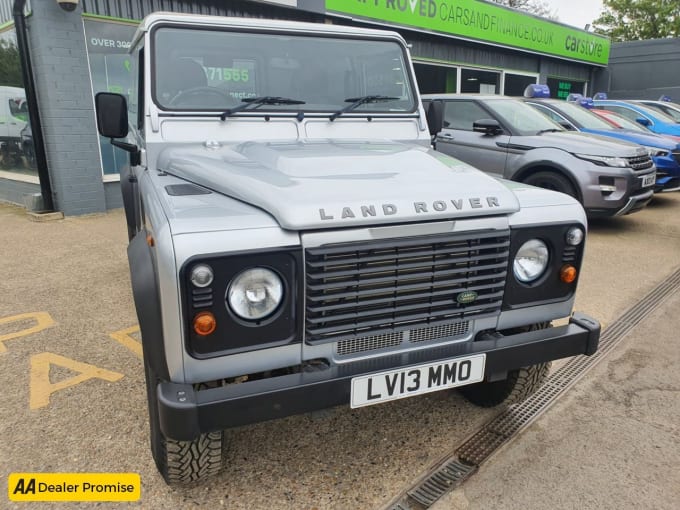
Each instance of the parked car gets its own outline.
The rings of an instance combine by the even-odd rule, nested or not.
[[[675,121],[680,123],[680,104],[668,101],[637,100],[635,102],[661,112],[675,119]]]
[[[645,133],[640,131],[614,127],[610,124],[577,103],[554,99],[537,97],[533,97],[533,92],[540,89],[537,87],[528,86],[526,94],[525,102],[569,130],[598,135],[634,143],[645,147],[652,158],[657,169],[655,188],[655,192],[668,191],[677,191],[680,187],[680,144],[650,132]]]
[[[649,134],[654,132],[648,128],[621,115],[612,111],[592,108],[590,111],[617,128],[623,128]],[[666,135],[658,135],[677,142],[680,142],[680,136],[669,135],[665,134]]]
[[[680,136],[680,124],[667,114],[643,104],[631,101],[613,100],[609,99],[605,100],[596,100],[593,101],[595,108],[612,111],[650,128],[654,133],[661,134],[668,134],[676,136]]]
[[[655,181],[656,169],[646,149],[636,145],[566,130],[519,99],[495,96],[475,95],[432,94],[423,96],[428,112],[428,121],[436,150],[453,156],[495,176],[562,192],[579,199],[590,216],[613,216],[631,213],[644,207],[652,197]]]

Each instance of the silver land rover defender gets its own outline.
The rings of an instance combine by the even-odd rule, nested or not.
[[[599,322],[572,310],[584,247],[586,219],[582,205],[567,195],[494,178],[430,148],[430,136],[405,41],[396,33],[329,25],[156,13],[143,20],[131,44],[133,83],[128,97],[104,92],[96,96],[99,132],[130,153],[130,166],[120,175],[130,242],[128,252],[133,293],[142,335],[153,457],[167,483],[194,481],[220,470],[224,429],[339,405],[355,408],[456,387],[471,401],[484,407],[523,400],[543,382],[550,360],[597,351]],[[552,320],[569,317],[563,326],[548,328]]]

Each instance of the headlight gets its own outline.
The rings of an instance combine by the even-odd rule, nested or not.
[[[669,155],[671,153],[668,151],[657,147],[647,146],[643,146],[647,151],[650,157],[664,157]]]
[[[227,301],[232,312],[242,319],[254,321],[268,317],[275,311],[282,300],[283,294],[283,283],[280,277],[272,270],[260,267],[244,270],[235,277],[230,284],[227,291]]]
[[[573,154],[578,158],[592,162],[600,166],[604,166],[617,167],[624,168],[629,166],[629,162],[624,158],[619,157],[599,156],[590,155],[582,154]]]
[[[518,251],[513,262],[513,272],[517,280],[524,283],[529,283],[539,278],[544,272],[548,264],[549,258],[549,252],[548,248],[544,242],[537,239],[533,239],[524,243]]]

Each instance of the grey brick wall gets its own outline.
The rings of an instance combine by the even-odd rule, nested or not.
[[[24,195],[36,193],[40,193],[40,185],[7,179],[0,178],[0,201],[9,202],[24,206]]]
[[[67,215],[75,215],[105,211],[106,205],[98,148],[99,144],[97,133],[92,90],[86,52],[86,45],[80,6],[73,12],[69,13],[60,9],[55,1],[41,2],[39,9],[35,9],[27,20],[35,80],[52,187],[55,195],[55,208]]]
[[[121,191],[119,182],[108,182],[104,184],[104,188],[106,199],[106,208],[109,209],[123,208],[123,204]]]

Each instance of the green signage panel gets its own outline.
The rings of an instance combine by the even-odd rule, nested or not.
[[[477,40],[595,64],[608,65],[610,42],[608,38],[477,0],[326,0],[326,11],[347,14],[388,22],[403,26],[416,27]]]

